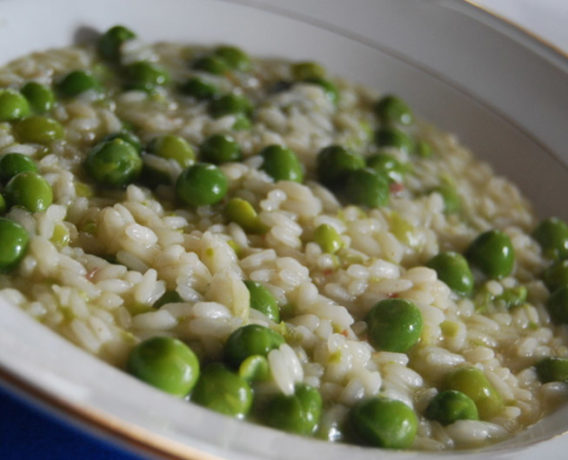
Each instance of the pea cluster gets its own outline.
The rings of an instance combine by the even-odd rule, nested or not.
[[[239,73],[249,72],[253,67],[249,56],[240,49],[233,46],[224,45],[218,47],[211,53],[195,58],[191,64],[192,68],[203,75],[193,76],[179,86],[181,93],[200,101],[207,101],[209,114],[215,118],[232,115],[236,118],[232,128],[236,130],[250,129],[253,104],[245,95],[234,92],[223,94],[215,84],[207,79],[207,74],[218,76],[229,75],[234,72]]]
[[[193,207],[217,204],[225,198],[228,188],[227,179],[218,166],[224,163],[241,161],[243,157],[241,147],[231,135],[226,133],[213,134],[202,142],[198,149],[199,163],[191,146],[181,137],[173,135],[163,135],[155,138],[144,148],[134,133],[126,130],[106,137],[91,149],[85,162],[85,171],[99,185],[113,187],[121,187],[139,180],[146,186],[174,185],[177,197],[183,203]],[[205,102],[211,116],[216,118],[231,115],[236,118],[232,130],[250,129],[254,106],[244,94],[234,92],[223,94],[207,75],[228,76],[232,73],[242,73],[251,71],[252,65],[249,57],[239,48],[224,45],[217,47],[211,52],[195,57],[190,64],[195,74],[177,86],[178,92],[199,102]],[[110,28],[100,39],[98,47],[101,57],[117,69],[126,90],[140,90],[150,93],[171,83],[169,73],[154,63],[138,62],[122,66],[120,62],[121,48],[126,41],[136,38],[134,33],[121,25]],[[258,154],[263,158],[262,170],[275,181],[284,180],[303,182],[304,170],[295,153],[284,146],[269,145]],[[225,204],[225,214],[229,220],[238,222],[246,231],[253,233],[264,233],[267,229],[260,221],[252,205],[244,200],[233,198]],[[75,71],[63,78],[59,84],[59,92],[67,97],[73,97],[87,90],[101,91],[101,87],[91,75],[83,71]],[[166,168],[161,168],[159,162],[151,161],[154,156],[164,160],[177,162],[184,170],[178,177],[170,177]],[[322,79],[312,83],[325,86],[337,96],[337,92],[331,83],[305,70],[296,73],[303,83],[316,77]]]
[[[322,398],[316,389],[304,384],[297,384],[293,395],[255,396],[255,386],[270,378],[267,355],[286,341],[281,334],[264,326],[252,324],[236,329],[225,342],[222,362],[209,362],[201,372],[199,361],[189,347],[174,339],[162,337],[146,340],[133,349],[127,364],[128,371],[142,380],[179,397],[189,396],[193,402],[224,414],[239,418],[251,417],[273,427],[301,435],[314,435],[317,431],[322,409]],[[341,440],[381,447],[398,449],[410,447],[417,433],[418,417],[412,409],[402,402],[380,396],[363,400],[350,409],[345,424],[341,429]],[[445,377],[440,391],[427,407],[423,415],[446,426],[459,420],[488,420],[497,415],[503,407],[503,400],[482,371],[474,367],[462,367],[450,373]],[[407,353],[419,340],[422,330],[422,317],[420,311],[413,302],[401,299],[389,299],[378,302],[367,315],[369,340],[377,350]],[[250,307],[260,311],[275,322],[280,320],[280,310],[276,300],[267,288],[258,282],[246,281],[250,296]],[[563,360],[556,359],[539,365],[539,373],[548,376],[555,372],[568,372]],[[154,306],[158,308],[166,303],[180,301],[176,292],[168,292]]]
[[[107,137],[90,151],[85,167],[88,173],[95,181],[105,186],[120,187],[137,180],[151,187],[175,182],[175,190],[180,201],[190,206],[212,205],[221,202],[227,193],[227,180],[218,168],[221,163],[243,160],[241,148],[230,134],[222,133],[212,135],[199,146],[199,163],[195,164],[195,154],[184,139],[171,135],[156,138],[141,153],[139,141],[132,144],[122,134],[119,139]],[[432,148],[423,140],[414,138],[406,128],[412,127],[414,118],[408,106],[398,97],[390,95],[379,100],[374,108],[380,127],[375,134],[375,142],[380,151],[366,158],[339,145],[326,146],[318,155],[317,170],[319,180],[350,202],[371,207],[384,206],[389,201],[390,186],[402,183],[408,167],[390,153],[389,148],[426,157],[432,153]],[[237,47],[224,45],[194,57],[189,65],[195,73],[185,81],[174,86],[180,93],[198,102],[205,102],[211,116],[216,118],[231,115],[236,118],[232,130],[250,129],[255,105],[241,92],[222,93],[211,76],[228,76],[252,71],[253,64],[248,56]],[[171,83],[169,73],[154,63],[142,61],[123,66],[120,61],[121,49],[125,42],[137,38],[134,33],[122,26],[114,26],[99,39],[99,51],[102,58],[117,69],[125,88],[152,92]],[[282,180],[303,182],[306,173],[295,152],[285,146],[270,145],[258,152],[263,161],[261,167],[274,181]],[[332,102],[337,105],[340,97],[339,89],[326,77],[326,70],[314,62],[299,62],[290,67],[291,81],[282,82],[278,90],[286,90],[297,84],[318,85]],[[250,203],[231,200],[226,207],[226,216],[251,233],[263,233],[267,229],[259,222],[256,212]],[[102,91],[101,86],[93,76],[84,71],[74,71],[59,82],[59,92],[66,97],[73,97],[85,91]],[[173,178],[155,162],[149,161],[148,154],[176,161],[185,168],[179,177]],[[456,199],[448,185],[438,191],[450,202]],[[456,203],[447,205],[448,212],[453,212]],[[137,157],[129,143],[143,155]],[[319,239],[325,238],[320,231]]]
[[[470,267],[470,263],[488,278],[499,279],[509,275],[513,272],[515,261],[514,249],[509,237],[500,230],[490,230],[479,235],[470,245],[466,251],[466,257],[454,252],[439,253],[426,264],[437,272],[439,279],[443,281],[458,295],[469,296],[474,292],[474,278]],[[533,237],[541,247],[542,254],[552,262],[542,274],[542,280],[551,293],[546,304],[547,309],[553,322],[557,324],[568,324],[568,225],[562,220],[556,217],[551,217],[540,222],[533,233]],[[550,357],[544,359],[536,364],[537,374],[542,383],[553,381],[568,382],[568,358]],[[509,309],[523,305],[527,301],[528,292],[525,286],[519,285],[512,288],[505,289],[501,295],[489,299]]]
[[[488,420],[497,415],[504,406],[500,395],[480,369],[466,366],[449,373],[443,380],[440,391],[430,402],[423,415],[446,426],[459,420]],[[382,447],[403,448],[411,445],[417,430],[417,416],[409,407],[399,401],[393,401],[383,397],[379,397],[363,401],[352,408],[349,417],[350,429],[353,437],[364,443]],[[371,309],[366,317],[368,340],[378,350],[407,353],[419,342],[423,325],[421,312],[414,303],[408,300],[394,298],[380,301]],[[441,264],[447,260],[450,267],[468,263],[463,257],[454,253],[446,253],[436,259]],[[463,280],[459,278],[458,287],[464,288]],[[465,283],[468,292],[472,283]],[[467,295],[462,288],[461,295]]]
[[[539,243],[543,255],[551,262],[542,275],[542,280],[551,293],[546,306],[554,324],[568,324],[568,223],[556,217],[550,217],[540,222],[533,232],[534,239]],[[568,359],[564,357],[547,357],[536,364],[537,374],[541,382],[545,383],[553,381],[568,382]]]
[[[488,420],[498,414],[503,407],[503,403],[499,394],[479,369],[474,367],[462,367],[446,375],[439,393],[430,402],[423,415],[427,418],[446,425],[465,419],[474,420]],[[417,416],[412,409],[401,402],[379,397],[362,401],[351,409],[349,417],[350,429],[353,437],[364,443],[381,447],[400,448],[409,447],[413,442],[417,428]],[[380,301],[371,309],[366,317],[368,340],[377,350],[406,353],[420,340],[423,324],[421,312],[415,304],[409,300],[393,298]],[[448,258],[453,266],[458,255],[451,253]],[[458,263],[468,263],[459,255]]]
[[[405,176],[413,169],[413,161],[406,161],[401,158],[420,159],[431,157],[434,151],[430,143],[415,136],[414,117],[411,110],[403,100],[393,95],[387,95],[378,100],[373,107],[378,127],[374,136],[374,145],[378,151],[365,156],[340,145],[333,145],[326,147],[319,152],[317,159],[317,174],[319,181],[343,198],[346,202],[369,207],[381,207],[388,204],[390,195],[404,189]],[[441,185],[428,192],[438,192],[443,197],[446,214],[456,214],[460,208],[460,198],[452,185],[445,180]]]
[[[144,148],[134,133],[127,130],[103,138],[89,153],[84,165],[88,175],[100,185],[120,188],[137,180],[151,187],[174,184],[177,197],[183,203],[190,206],[214,205],[225,199],[228,187],[227,179],[218,167],[222,163],[241,161],[243,157],[241,148],[232,135],[225,133],[213,134],[202,142],[198,149],[199,163],[192,148],[183,138],[173,135],[158,136]],[[205,102],[211,116],[216,118],[231,115],[236,118],[232,130],[250,129],[254,106],[244,94],[236,92],[223,94],[208,75],[221,76],[249,72],[254,66],[246,53],[236,47],[224,45],[194,58],[189,64],[195,74],[175,87],[180,93],[198,102]],[[153,63],[136,62],[123,67],[120,62],[120,50],[126,41],[136,38],[134,33],[122,26],[114,26],[99,39],[99,51],[102,58],[116,68],[124,83],[124,88],[151,92],[172,82],[168,73]],[[261,169],[275,181],[285,180],[303,183],[305,171],[294,151],[282,145],[270,145],[258,152],[262,160]],[[293,81],[289,84],[312,84],[320,86],[332,102],[337,103],[339,96],[337,88],[325,77],[325,70],[314,62],[301,62],[290,67]],[[252,204],[240,198],[234,198],[225,203],[225,215],[228,220],[236,222],[250,233],[263,233],[268,230],[260,220]],[[66,97],[73,97],[87,90],[102,91],[99,83],[88,72],[76,71],[63,78],[59,84],[59,92]],[[176,178],[169,177],[168,170],[160,168],[160,163],[151,161],[151,156],[179,163],[185,170]],[[380,164],[377,158],[373,163],[377,169],[388,170],[388,177],[400,178],[400,168],[394,159]],[[388,193],[386,182],[380,182],[381,195],[374,201],[375,205],[385,204]],[[360,185],[354,180],[353,190]]]
[[[301,435],[313,435],[317,432],[322,410],[322,399],[317,389],[304,384],[297,384],[292,395],[255,396],[255,387],[270,378],[267,355],[286,341],[281,334],[265,326],[250,324],[234,331],[225,342],[222,362],[209,362],[201,369],[199,360],[191,349],[180,341],[167,337],[158,337],[146,340],[133,349],[128,360],[127,369],[134,376],[154,386],[179,397],[188,396],[195,403],[227,415],[239,418],[251,417],[273,427]],[[341,433],[342,440],[388,448],[405,448],[411,445],[417,432],[418,418],[414,411],[402,402],[383,397],[374,397],[363,400],[351,409]],[[474,368],[463,368],[447,376],[444,390],[433,399],[423,415],[446,425],[462,419],[490,418],[501,409],[502,402],[498,394],[480,370]],[[422,329],[422,318],[419,310],[410,300],[390,299],[379,302],[368,314],[369,341],[379,350],[406,352],[418,342]],[[280,319],[280,309],[272,293],[260,282],[246,281],[250,296],[250,307],[260,311],[277,324]],[[166,303],[180,301],[179,294],[168,291],[153,307],[159,308]]]
[[[0,122],[10,123],[13,134],[19,142],[36,144],[41,149],[49,149],[52,142],[62,140],[65,131],[60,123],[47,115],[55,105],[55,96],[51,88],[34,81],[25,83],[19,90],[9,88],[0,90]],[[7,152],[0,157],[0,214],[5,214],[11,207],[21,207],[32,213],[44,212],[53,202],[53,188],[39,172],[38,165],[30,156],[15,152]],[[29,234],[23,226],[6,217],[0,217],[0,271],[7,272],[15,269],[26,253],[29,241]]]
[[[104,87],[92,72],[79,69],[68,73],[56,81],[53,88],[34,81],[28,82],[18,90],[9,88],[0,90],[0,122],[10,122],[14,136],[19,142],[37,144],[43,154],[48,153],[53,142],[64,141],[64,127],[50,114],[58,102],[58,97],[63,101],[89,94],[96,99],[104,96]],[[22,207],[33,213],[45,211],[53,202],[53,192],[51,186],[40,173],[33,159],[19,153],[8,153],[0,157],[0,179],[2,186],[0,197],[0,212],[5,212],[7,208],[14,206]],[[85,162],[85,170],[96,182],[106,186],[121,187],[139,178],[143,164],[140,154],[141,148],[140,141],[133,133],[126,131],[108,136],[90,151]],[[2,217],[4,256],[0,268],[5,271],[14,268],[25,254],[29,237],[26,231],[18,224]],[[167,73],[149,63],[141,62],[132,64],[120,70],[125,82],[125,87],[151,91],[169,81]],[[102,57],[116,64],[119,56],[119,49],[123,42],[136,36],[125,27],[117,26],[104,33],[99,42],[99,50]]]
[[[141,380],[177,397],[190,396],[191,401],[221,413],[238,418],[253,417],[270,426],[294,433],[311,436],[316,431],[322,411],[322,400],[318,390],[304,384],[297,384],[292,395],[278,394],[256,398],[255,387],[270,378],[270,369],[266,355],[286,342],[284,337],[276,331],[264,326],[250,324],[235,330],[228,338],[223,349],[223,361],[203,362],[203,369],[198,358],[191,348],[179,340],[169,337],[156,337],[143,341],[131,351],[126,364],[128,372]],[[259,311],[275,322],[280,320],[280,307],[272,294],[261,282],[245,281],[250,294],[250,307]],[[153,307],[158,308],[168,303],[182,300],[175,291],[169,291]]]
[[[201,362],[191,348],[179,340],[169,337],[155,337],[141,342],[130,352],[126,367],[129,373],[147,383],[180,398],[187,397],[196,404],[239,419],[249,418],[288,432],[306,436],[317,435],[323,407],[322,397],[317,389],[305,384],[296,384],[293,394],[257,394],[256,388],[271,377],[267,355],[285,343],[285,338],[273,329],[250,323],[234,331],[224,345],[222,361],[207,362],[204,358]],[[388,448],[405,448],[411,445],[417,432],[418,420],[413,410],[402,402],[383,397],[374,397],[362,401],[351,409],[341,431],[342,440]],[[379,303],[369,316],[370,327],[374,335],[373,342],[377,348],[394,351],[406,351],[418,341],[422,326],[422,319],[416,306],[408,301],[390,300]],[[482,374],[478,378],[487,388],[479,388],[471,384],[462,388],[459,377],[454,379],[463,392],[449,391],[428,409],[427,417],[437,420],[446,420],[448,424],[458,419],[477,418],[476,404],[465,394],[483,394],[492,389]],[[280,321],[280,309],[274,296],[261,282],[245,281],[250,294],[250,307],[261,312],[276,323]],[[182,300],[175,291],[168,291],[153,307],[159,308],[168,303]],[[398,310],[396,314],[383,318],[379,310]],[[390,328],[395,328],[384,338],[384,333]]]
[[[474,277],[470,268],[470,264],[488,278],[500,279],[512,274],[515,263],[515,253],[510,238],[501,230],[490,230],[479,235],[467,249],[464,256],[454,252],[439,253],[426,264],[437,272],[439,279],[443,281],[459,296],[471,296],[475,288]],[[561,219],[553,217],[541,221],[533,232],[533,237],[540,245],[543,255],[552,261],[548,268],[542,273],[542,279],[551,293],[546,306],[553,322],[557,324],[568,324],[568,225]],[[549,357],[538,363],[536,367],[540,380],[544,383],[550,381],[568,381],[566,373],[560,369],[568,368],[568,358]],[[490,296],[489,300],[510,309],[523,305],[527,301],[528,293],[526,286],[519,285],[505,290],[498,296]],[[488,297],[480,286],[478,295]],[[481,308],[486,306],[481,304]]]
[[[319,64],[312,62],[300,62],[292,65],[291,71],[293,82],[288,82],[280,87],[282,88],[287,88],[296,83],[306,84],[310,84],[318,86],[323,90],[327,98],[335,105],[337,105],[340,96],[337,88],[330,80],[326,78],[326,70]]]
[[[446,425],[462,420],[488,420],[498,414],[503,407],[503,402],[499,394],[480,370],[474,367],[461,367],[445,376],[440,391],[430,402],[423,415],[427,418]],[[363,443],[381,447],[400,448],[408,447],[412,444],[417,428],[417,416],[410,408],[401,402],[379,397],[362,401],[351,409],[349,417],[349,429],[354,437]],[[422,317],[420,311],[412,301],[401,299],[387,299],[377,303],[370,311],[366,318],[369,342],[378,350],[406,353],[420,340],[422,329]]]

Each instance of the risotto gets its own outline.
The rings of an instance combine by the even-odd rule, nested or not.
[[[434,450],[480,446],[508,437],[539,420],[568,395],[568,225],[553,216],[537,223],[529,205],[514,184],[496,175],[451,136],[416,118],[402,99],[332,77],[317,63],[253,58],[229,44],[210,48],[168,43],[146,44],[126,27],[115,26],[100,36],[96,43],[32,54],[0,68],[0,296],[89,353],[178,398],[244,420],[319,439],[388,448]]]

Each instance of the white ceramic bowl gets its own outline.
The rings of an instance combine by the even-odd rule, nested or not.
[[[566,124],[568,117],[568,60],[519,30],[462,1],[358,0],[349,2],[338,0],[239,0],[234,1],[192,0],[102,0],[83,2],[72,0],[5,0],[0,2],[0,63],[41,48],[65,46],[88,35],[91,29],[103,30],[117,23],[125,23],[146,39],[209,43],[232,42],[257,55],[319,60],[335,73],[382,90],[402,94],[421,116],[449,131],[457,133],[463,142],[502,173],[516,181],[542,215],[568,216],[563,200],[568,191]],[[10,305],[2,304],[0,318],[0,374],[2,384],[86,427],[149,455],[182,458],[204,458],[208,454],[225,458],[368,459],[378,456],[375,450],[321,442],[230,419],[163,394],[96,359],[62,339]],[[445,453],[446,459],[495,458],[560,458],[568,446],[568,436],[557,436],[568,429],[568,407],[564,407],[517,437],[482,451]],[[421,452],[380,452],[381,458],[432,458],[437,455]]]

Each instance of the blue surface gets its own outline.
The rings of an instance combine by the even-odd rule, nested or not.
[[[7,460],[39,459],[44,460],[65,460],[69,459],[78,460],[100,459],[125,460],[140,460],[141,458],[118,448],[108,443],[82,431],[63,421],[51,416],[18,398],[14,396],[0,386],[0,459]]]

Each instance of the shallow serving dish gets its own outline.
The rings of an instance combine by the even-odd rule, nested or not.
[[[556,215],[568,217],[563,198],[568,191],[568,152],[565,148],[565,121],[568,117],[568,59],[519,30],[462,0],[358,0],[354,2],[306,0],[290,0],[284,3],[273,0],[131,0],[94,2],[7,0],[0,2],[0,59],[2,63],[35,50],[64,46],[121,22],[138,31],[147,40],[181,41],[197,43],[235,43],[256,55],[319,60],[334,73],[370,86],[403,95],[421,116],[448,131],[453,132],[481,158],[489,161],[496,170],[516,182],[531,200],[541,216]],[[376,450],[316,441],[233,420],[162,394],[76,348],[11,305],[2,304],[0,318],[0,383],[52,410],[148,455],[173,458],[284,458],[311,459],[316,455],[332,459],[363,459],[376,457]],[[514,438],[482,450],[445,453],[444,458],[521,458],[558,456],[568,445],[568,436],[558,436],[568,429],[568,405]],[[421,452],[383,452],[387,458],[430,458],[440,454]]]

